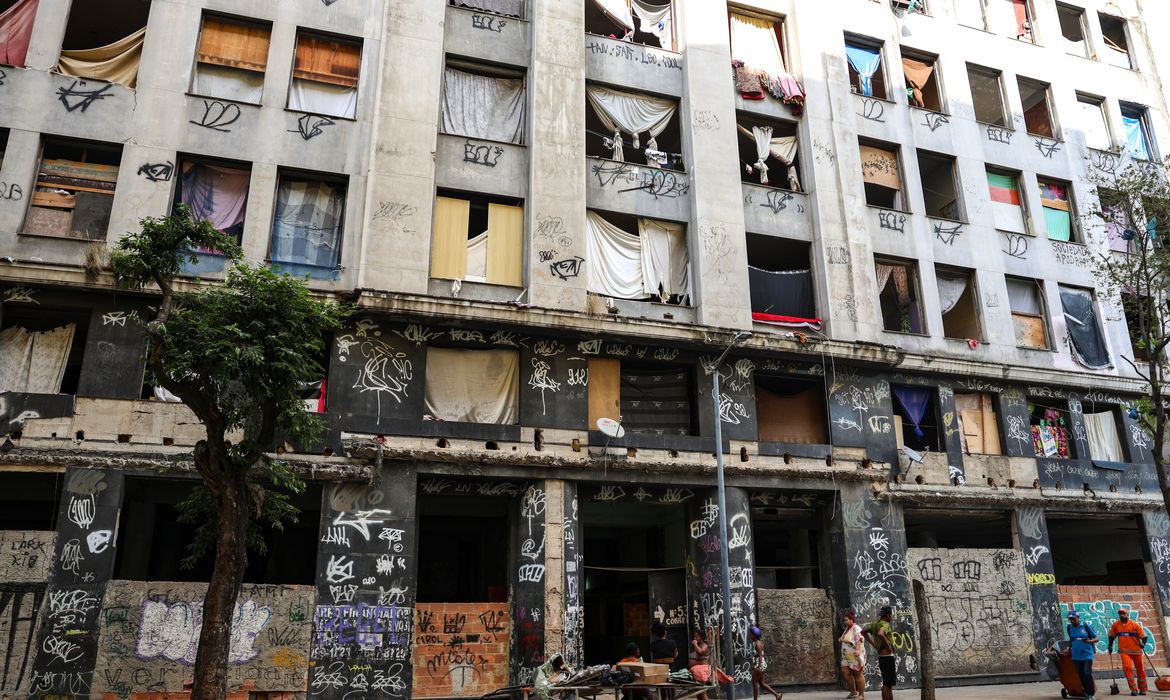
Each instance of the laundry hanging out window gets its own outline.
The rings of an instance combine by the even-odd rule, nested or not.
[[[737,124],[737,130],[740,135],[739,144],[740,159],[743,166],[741,179],[745,182],[753,182],[792,191],[801,191],[798,163],[799,144],[796,126],[785,122],[765,123],[740,117]]]
[[[805,89],[789,70],[783,50],[783,21],[765,18],[738,12],[729,12],[731,54],[737,90],[743,99],[762,100],[767,95],[793,106],[794,114],[799,114],[805,98]]]
[[[637,93],[590,84],[586,86],[586,97],[590,108],[586,116],[587,137],[587,154],[600,156],[623,162],[627,160],[627,145],[644,156],[644,162],[651,167],[682,170],[679,129],[675,117],[678,107],[676,100]]]
[[[346,40],[298,32],[293,73],[287,104],[288,109],[329,116],[355,118],[362,47],[360,40]]]

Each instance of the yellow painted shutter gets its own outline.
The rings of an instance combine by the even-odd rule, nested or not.
[[[466,276],[467,260],[467,248],[470,201],[444,197],[436,197],[434,232],[431,253],[431,276],[435,278],[462,279]]]
[[[620,421],[620,360],[613,359],[591,358],[588,364],[589,379],[588,384],[588,401],[589,429],[596,429],[597,420],[602,417]]]
[[[497,204],[489,204],[488,213],[488,232],[486,273],[487,283],[514,286],[522,286],[521,268],[523,247],[523,207]]]

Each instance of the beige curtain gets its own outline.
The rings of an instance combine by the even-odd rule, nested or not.
[[[131,88],[136,87],[142,48],[146,32],[146,27],[109,45],[92,49],[62,51],[56,71],[64,75],[76,77],[103,80],[124,85]]]
[[[912,90],[912,102],[919,107],[925,107],[922,90],[933,74],[934,66],[909,58],[903,57],[903,67],[907,86]]]
[[[909,286],[909,275],[906,267],[901,265],[891,265],[878,263],[876,267],[879,295],[892,278],[894,282],[899,306],[904,309],[910,305],[911,301]]]
[[[1125,458],[1120,442],[1116,426],[1116,419],[1112,410],[1103,412],[1083,414],[1089,449],[1091,459],[1102,461],[1124,462]]]
[[[436,197],[434,233],[431,254],[431,277],[462,280],[467,276],[468,244],[467,232],[469,221],[470,201],[444,197]]]
[[[879,148],[861,144],[860,148],[863,178],[866,183],[878,185],[901,191],[901,182],[897,156],[896,152],[893,152]]]
[[[781,75],[787,73],[774,25],[770,21],[764,19],[733,12],[729,14],[732,59],[742,61],[747,67],[763,71],[771,75]]]
[[[59,394],[75,331],[75,324],[69,324],[49,331],[31,332],[17,325],[0,332],[0,392],[8,391],[47,394]]]
[[[486,267],[487,283],[514,286],[522,286],[521,266],[523,257],[523,207],[497,204],[492,203],[488,208],[488,233]]]
[[[525,106],[524,80],[474,74],[447,67],[444,73],[444,78],[440,129],[442,133],[518,144],[523,142]]]
[[[500,424],[514,424],[518,421],[519,393],[519,353],[509,350],[466,350],[429,347],[427,351],[424,402],[426,412],[439,420],[458,422]]]

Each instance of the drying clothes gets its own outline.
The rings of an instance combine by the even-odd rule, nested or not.
[[[941,313],[945,315],[953,309],[966,290],[968,285],[968,278],[952,278],[939,276],[936,280],[940,299]]]
[[[142,49],[146,32],[146,27],[115,42],[102,47],[80,50],[63,50],[60,55],[57,71],[64,75],[82,78],[96,79],[121,84],[130,88],[136,87]]]
[[[520,17],[523,6],[523,0],[455,0],[456,5],[473,9],[480,10],[513,17]]]
[[[797,136],[781,137],[772,138],[772,127],[753,127],[749,132],[745,127],[737,126],[738,131],[746,137],[752,139],[756,147],[757,161],[749,167],[759,174],[761,184],[769,184],[767,160],[771,156],[787,167],[787,175],[790,189],[796,192],[800,190],[799,178],[794,164],[798,146]]]
[[[689,271],[689,258],[685,227],[680,224],[639,218],[639,237],[641,245],[641,259],[644,291],[648,296],[657,297],[664,303],[672,297],[687,299],[690,294]]]
[[[641,239],[615,226],[594,212],[588,211],[587,218],[586,254],[587,258],[586,270],[587,290],[606,296],[625,299],[641,299],[646,297],[641,255]]]
[[[1060,286],[1060,297],[1074,359],[1086,367],[1093,369],[1101,369],[1111,367],[1112,363],[1099,325],[1090,291]]]
[[[424,399],[425,411],[436,419],[445,421],[511,425],[519,420],[519,353],[513,350],[470,350],[427,347]]]
[[[524,81],[520,79],[500,78],[474,74],[447,67],[444,73],[441,125],[442,133],[517,144],[522,142],[524,133],[525,99]]]
[[[593,3],[612,21],[622,27],[628,32],[632,32],[634,28],[634,22],[630,7],[628,0],[592,0]]]
[[[657,150],[656,137],[664,131],[677,110],[677,102],[666,99],[622,91],[590,84],[586,89],[587,98],[603,125],[614,134],[613,160],[624,161],[622,146],[622,133],[631,134],[633,148],[640,148],[639,134],[647,131],[650,136],[647,142],[648,147]]]
[[[182,166],[179,185],[179,200],[191,208],[195,219],[208,221],[217,230],[238,236],[242,233],[242,225],[245,218],[250,176],[250,170],[216,166],[200,163],[185,162]]]
[[[819,324],[820,319],[815,318],[815,295],[810,270],[771,271],[749,265],[749,278],[751,307],[754,319],[781,325],[803,326],[811,322]],[[786,323],[781,319],[790,319],[790,323]]]
[[[356,88],[336,85],[312,80],[293,78],[289,92],[288,109],[306,112],[314,114],[347,118],[352,118],[356,115],[357,92]]]
[[[748,71],[754,71],[763,87],[775,97],[789,104],[802,104],[805,96],[804,88],[787,69],[774,24],[768,20],[733,12],[729,14],[732,60],[742,62]]]
[[[13,326],[0,332],[0,394],[7,391],[46,394],[59,394],[74,336],[75,324],[71,323],[49,331],[31,332],[20,326]]]
[[[1052,424],[1047,424],[1043,426],[1035,425],[1031,426],[1031,433],[1035,457],[1054,457],[1062,459],[1071,459],[1070,438],[1069,432],[1066,428]]]
[[[30,40],[40,0],[19,0],[16,4],[0,14],[0,65],[9,65],[17,67],[24,67]]]
[[[330,270],[337,269],[340,263],[341,224],[345,203],[345,187],[320,181],[281,180],[278,190],[274,221],[271,259],[275,263],[308,266]]]
[[[997,229],[1013,232],[1022,232],[1026,230],[1024,215],[1018,181],[1015,176],[987,172],[987,179],[992,206],[994,224]]]
[[[925,108],[923,89],[930,79],[934,71],[934,66],[914,59],[903,57],[903,69],[907,86],[910,92],[913,104],[921,108]]]
[[[1083,418],[1086,432],[1090,458],[1097,461],[1124,462],[1125,460],[1116,425],[1116,418],[1113,411],[1103,411],[1095,413],[1084,413]]]
[[[734,81],[736,89],[742,98],[749,100],[761,100],[765,99],[765,93],[757,70],[746,66],[742,61],[733,60]]]
[[[881,54],[879,49],[861,46],[847,45],[846,50],[848,64],[852,67],[859,77],[859,86],[860,94],[867,96],[873,96],[873,77],[881,65]]]

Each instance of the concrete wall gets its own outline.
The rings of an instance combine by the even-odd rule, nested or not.
[[[56,533],[51,531],[0,531],[0,648],[6,651],[0,659],[0,697],[17,697],[27,694],[35,653],[40,610],[44,603],[46,585],[51,572]]]
[[[756,598],[759,612],[758,623],[764,630],[764,646],[768,664],[766,677],[770,684],[802,684],[833,683],[838,677],[835,632],[839,627],[827,592],[821,589],[797,589],[787,590],[758,588]]]

